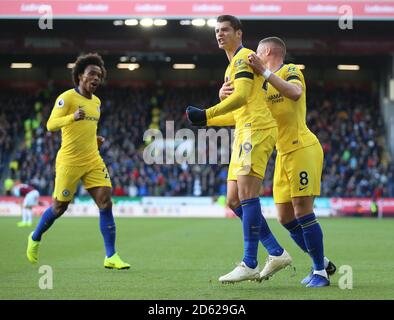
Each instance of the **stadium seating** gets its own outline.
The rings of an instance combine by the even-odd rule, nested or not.
[[[185,118],[184,111],[186,105],[207,106],[217,102],[217,86],[170,88],[104,88],[97,92],[102,101],[99,134],[107,138],[100,151],[107,165],[112,179],[114,196],[151,196],[222,195],[226,193],[227,166],[223,164],[209,165],[170,164],[166,165],[147,165],[143,160],[143,150],[145,146],[143,135],[148,128],[158,127],[165,133],[166,120],[174,120],[175,130],[183,128],[198,129],[190,127]],[[307,119],[310,129],[320,138],[325,154],[325,162],[321,196],[364,197],[394,196],[393,164],[385,148],[384,126],[378,105],[377,97],[367,91],[359,89],[324,89],[317,86],[310,88],[308,95],[308,112]],[[45,126],[55,98],[62,90],[58,89],[50,94],[35,96],[15,93],[0,93],[0,176],[6,171],[10,161],[14,159],[14,169],[10,171],[12,178],[34,184],[42,194],[50,195],[54,186],[54,168],[56,153],[60,145],[60,133],[48,132]],[[270,160],[261,194],[271,197],[274,157]],[[79,188],[78,195],[86,194],[83,188]]]

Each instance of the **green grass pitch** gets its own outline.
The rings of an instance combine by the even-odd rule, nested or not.
[[[307,255],[299,250],[288,235],[287,231],[274,220],[269,220],[269,225],[280,242],[293,257],[296,275],[289,269],[283,270],[271,279],[262,283],[246,282],[230,285],[222,285],[216,280],[219,276],[230,271],[242,257],[242,236],[240,221],[234,219],[117,218],[117,249],[123,259],[133,266],[128,270],[108,270],[103,268],[104,249],[97,218],[67,218],[62,218],[44,235],[40,250],[40,260],[37,266],[30,265],[25,256],[27,236],[32,229],[16,227],[17,218],[0,218],[0,299],[151,299],[155,300],[178,299],[220,300],[245,299],[261,300],[276,299],[394,299],[394,219],[379,220],[355,218],[340,218],[320,219],[325,238],[325,253],[337,266],[348,265],[353,269],[353,289],[341,290],[338,285],[341,273],[332,277],[330,288],[306,289],[299,283],[309,270],[311,263]],[[53,271],[53,289],[39,289],[40,265],[50,265]],[[259,263],[264,264],[266,253],[260,244],[259,251]]]

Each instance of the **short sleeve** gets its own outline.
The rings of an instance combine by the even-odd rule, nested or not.
[[[292,64],[289,64],[285,66],[285,71],[283,75],[285,81],[298,83],[302,85],[303,83],[302,78],[303,80],[303,76],[300,70],[296,65]]]
[[[253,69],[247,64],[248,60],[246,55],[243,55],[236,59],[234,63],[234,69],[235,79],[244,78],[250,79],[253,80],[254,76]]]

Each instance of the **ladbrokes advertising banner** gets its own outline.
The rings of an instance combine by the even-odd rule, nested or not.
[[[234,213],[224,205],[224,202],[211,197],[154,197],[138,198],[118,197],[113,197],[113,207],[114,215],[120,217],[179,217],[183,218],[192,217],[235,217]],[[372,199],[366,198],[316,198],[315,203],[314,210],[317,216],[321,217],[340,216],[363,216],[368,217],[373,216],[394,217],[394,198],[377,199],[376,204],[376,213],[372,212],[371,207],[371,203]],[[98,216],[98,210],[92,199],[85,197],[77,197],[74,202],[69,207],[64,216],[76,217],[91,216]],[[0,216],[21,216],[22,199],[14,197],[0,197]],[[263,213],[266,218],[276,218],[276,208],[272,197],[268,197],[260,198]],[[33,208],[33,215],[40,216],[43,212],[51,203],[51,197],[40,197],[41,204]]]
[[[0,18],[38,18],[45,14],[51,13],[54,18],[78,19],[85,18],[105,19],[122,18],[157,17],[170,18],[214,17],[224,14],[230,14],[235,15],[242,19],[338,19],[341,15],[351,13],[354,19],[394,19],[394,3],[390,1],[367,1],[311,0],[307,1],[289,0],[253,1],[249,0],[239,1],[224,0],[210,1],[190,1],[186,0],[170,1],[101,0],[59,0],[37,1],[11,0],[0,0]]]
[[[372,213],[371,207],[372,199],[368,198],[332,198],[330,201],[333,215],[340,216],[389,216],[394,217],[394,198],[388,198],[380,199],[376,200],[376,213]]]

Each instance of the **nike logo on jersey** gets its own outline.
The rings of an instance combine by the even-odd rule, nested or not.
[[[300,186],[299,191],[301,191],[307,188],[309,186],[307,186],[302,188]]]

